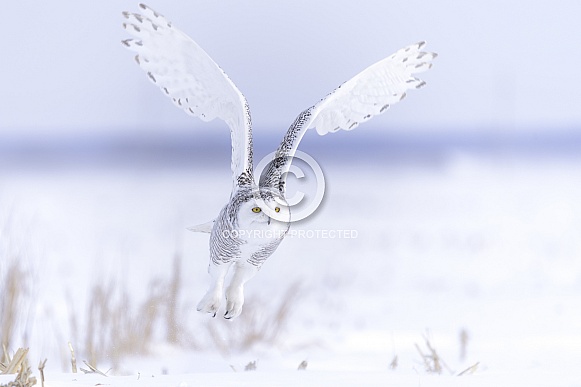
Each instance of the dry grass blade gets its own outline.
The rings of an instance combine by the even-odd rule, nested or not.
[[[8,363],[2,365],[3,374],[10,374],[17,373],[15,380],[5,385],[3,383],[0,387],[30,387],[36,384],[36,378],[31,375],[31,371],[26,358],[29,349],[22,349],[21,347],[11,359],[5,348],[4,349],[5,355],[5,361]]]
[[[76,358],[74,350],[72,345],[69,341],[68,343],[69,349],[71,353],[71,359],[72,373],[77,373],[77,369]]]
[[[460,338],[459,336],[460,342],[460,360],[465,360],[467,355],[467,348],[469,339],[469,335],[467,331],[468,330],[462,329],[460,332]]]
[[[255,360],[256,361],[252,361],[247,364],[244,369],[246,371],[256,371],[257,367],[257,361]]]
[[[154,325],[160,315],[162,298],[160,287],[155,283],[151,285],[151,294],[137,309],[133,307],[127,289],[117,286],[113,281],[106,285],[96,284],[93,288],[88,314],[84,352],[89,354],[89,362],[94,365],[104,358],[112,359],[114,368],[118,366],[121,358],[127,353],[147,353],[147,348],[153,337]]]
[[[430,362],[430,361],[429,357],[424,354],[421,349],[417,343],[415,343],[415,347],[423,361],[425,369],[428,371],[426,372],[434,373],[435,371],[435,369]]]
[[[222,355],[227,356],[233,351],[246,351],[258,345],[265,345],[274,346],[282,342],[281,338],[290,320],[290,316],[296,305],[297,299],[303,294],[300,283],[294,283],[285,292],[280,299],[279,304],[272,308],[269,303],[259,298],[251,298],[245,303],[244,310],[240,317],[233,321],[221,319],[211,319],[206,324],[208,336],[212,341],[212,345],[219,350]]]
[[[11,360],[8,355],[5,353],[7,363],[2,366],[2,374],[13,374],[17,372],[22,366],[23,362],[25,362],[28,353],[28,349],[19,348]]]
[[[45,360],[40,362],[38,367],[39,373],[40,371],[41,383],[42,387],[44,387],[44,383],[45,379],[44,374],[44,370],[47,360],[46,358]]]
[[[3,350],[3,357],[1,362],[0,363],[0,373],[4,373],[5,369],[6,369],[7,365],[10,361],[10,356],[8,352],[5,344],[2,344]]]
[[[111,281],[104,284],[100,282],[93,285],[87,312],[86,325],[83,330],[85,335],[84,344],[78,352],[86,353],[90,364],[96,365],[105,359],[111,363],[112,369],[117,370],[123,357],[127,355],[139,353],[144,355],[149,352],[151,343],[159,340],[163,340],[168,343],[195,346],[194,336],[181,325],[184,318],[179,302],[182,285],[181,277],[181,259],[180,254],[175,255],[171,278],[167,279],[156,278],[148,283],[149,293],[146,298],[138,303],[133,302],[131,295],[124,282]],[[75,353],[69,345],[74,373],[75,371]]]
[[[398,357],[399,356],[395,355],[390,364],[390,369],[393,370],[397,369],[398,365]],[[416,346],[417,348],[417,345]],[[421,354],[421,351],[420,352]]]
[[[425,337],[426,345],[429,351],[430,351],[430,355],[429,355],[432,360],[433,368],[435,373],[441,374],[443,367],[442,368],[442,363],[443,363],[439,355],[435,349],[431,344],[427,337]]]
[[[16,348],[16,345],[12,345],[14,341],[27,344],[29,326],[33,312],[33,292],[35,288],[35,280],[34,265],[31,261],[27,248],[28,244],[24,241],[20,241],[20,236],[11,229],[16,218],[15,214],[11,210],[0,214],[0,343],[9,348]]]
[[[79,369],[86,374],[90,374],[93,373],[101,375],[107,377],[106,373],[104,373],[86,361],[83,361],[85,365],[90,369],[88,370],[81,368]]]
[[[258,300],[250,304],[247,313],[241,316],[241,326],[244,331],[241,336],[242,339],[239,345],[240,349],[247,350],[260,343],[274,344],[278,342],[281,335],[289,322],[289,318],[297,300],[301,294],[301,287],[299,283],[293,283],[286,291],[281,298],[279,304],[272,313],[266,313],[263,307],[264,303]]]
[[[0,293],[2,296],[0,299],[0,341],[5,347],[10,347],[11,341],[23,319],[23,310],[26,310],[26,306],[22,304],[26,302],[26,295],[30,293],[32,285],[30,273],[21,268],[21,262],[17,259],[9,260],[5,273],[0,272]],[[0,265],[1,270],[3,265]],[[7,259],[2,257],[1,259]]]
[[[441,374],[444,368],[451,374],[455,373],[446,365],[446,364],[437,352],[435,348],[431,343],[427,335],[424,336],[425,343],[428,353],[426,354],[421,350],[420,346],[416,342],[415,346],[423,361],[427,373]]]
[[[479,362],[476,363],[464,370],[458,373],[452,370],[442,359],[430,341],[428,335],[424,335],[425,345],[428,351],[423,351],[416,342],[415,346],[422,359],[426,372],[437,374],[441,374],[444,369],[452,375],[460,376],[472,374],[476,371],[479,365]],[[461,337],[466,337],[466,335],[462,333]],[[461,345],[466,342],[461,340]]]
[[[35,385],[37,381],[35,377],[31,376],[31,372],[29,367],[22,367],[18,373],[14,381],[7,384],[0,384],[0,387],[31,387]]]
[[[181,286],[181,255],[175,254],[172,272],[172,276],[168,284],[166,299],[165,301],[166,309],[165,313],[167,330],[166,339],[169,343],[174,344],[179,343],[180,337],[184,332],[179,323],[178,309],[177,311],[179,294]]]
[[[299,365],[297,369],[297,370],[301,371],[299,370],[306,370],[308,365],[308,362],[305,360],[303,360]]]
[[[2,298],[0,301],[0,310],[2,310],[2,314],[0,317],[0,327],[2,334],[2,344],[6,346],[10,346],[10,340],[16,324],[17,316],[17,309],[18,301],[21,296],[18,284],[18,278],[22,275],[19,268],[15,262],[8,269],[4,277],[6,278],[0,278],[0,293],[2,294]]]
[[[459,373],[458,374],[457,376],[469,375],[475,373],[478,368],[479,364],[479,362],[477,362],[463,371]]]

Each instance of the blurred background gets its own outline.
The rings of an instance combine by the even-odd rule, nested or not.
[[[560,330],[580,339],[571,325],[578,321],[576,292],[581,289],[579,228],[581,209],[578,203],[581,141],[581,52],[580,2],[574,1],[368,1],[364,2],[308,1],[153,1],[148,3],[201,45],[246,95],[252,111],[257,160],[274,149],[297,114],[366,67],[409,44],[426,39],[426,49],[440,54],[430,71],[421,75],[427,86],[353,132],[323,136],[307,133],[300,148],[318,160],[328,179],[327,197],[316,217],[296,227],[358,229],[357,241],[285,241],[275,262],[262,270],[250,292],[250,299],[262,300],[260,289],[271,289],[275,305],[297,281],[309,296],[294,313],[292,333],[323,327],[323,339],[368,353],[381,352],[385,362],[414,333],[429,327],[453,338],[464,327],[487,341],[516,336],[534,308],[530,297],[543,299],[554,328],[532,324],[526,334],[546,338]],[[189,348],[218,348],[222,357],[228,346],[227,327],[207,328],[207,321],[191,312],[206,287],[207,239],[184,232],[185,227],[212,219],[229,197],[230,134],[222,122],[205,123],[179,112],[146,77],[120,42],[126,38],[121,12],[139,10],[133,1],[21,2],[4,3],[0,35],[0,249],[0,278],[4,290],[0,323],[5,327],[0,338],[14,347],[31,344],[40,355],[52,354],[66,366],[69,340],[86,353],[99,353],[94,343],[115,339],[90,336],[99,329],[89,324],[101,298],[101,308],[112,313],[127,292],[136,305],[151,301],[147,283],[176,283],[172,262],[181,262],[182,299],[161,286],[181,320],[159,324],[175,335],[168,342],[188,342]],[[480,320],[480,311],[490,307],[490,315],[516,313],[504,326]],[[8,289],[20,289],[18,314],[11,313]],[[348,341],[353,332],[384,332],[362,341]],[[486,344],[478,352],[492,364],[502,364],[503,357],[486,356]],[[186,335],[179,326],[188,326],[212,342]],[[453,311],[446,299],[456,300],[465,308]],[[507,303],[516,293],[524,302]],[[533,365],[532,354],[520,361]],[[106,348],[99,354],[111,360]],[[369,343],[387,343],[381,349]],[[264,347],[275,347],[273,338]]]
[[[501,137],[519,134],[575,134],[581,120],[579,85],[581,75],[575,70],[581,59],[576,50],[581,35],[576,16],[580,6],[575,1],[541,2],[536,3],[491,1],[465,3],[447,0],[429,4],[417,1],[353,3],[286,1],[274,5],[263,0],[243,5],[233,1],[212,2],[208,1],[150,3],[197,41],[232,78],[250,102],[257,139],[272,135],[278,138],[299,112],[366,67],[406,45],[422,40],[428,41],[427,49],[440,53],[435,70],[425,75],[430,87],[413,96],[414,100],[367,124],[363,132],[383,136],[399,133],[408,135],[452,133],[462,137],[484,133]],[[123,10],[137,11],[137,5],[129,1],[105,2],[96,6],[88,1],[52,4],[25,1],[17,4],[5,4],[6,17],[1,27],[2,72],[4,76],[1,94],[0,126],[4,153],[9,138],[51,142],[56,146],[71,138],[125,137],[137,142],[148,136],[187,136],[193,127],[199,127],[196,139],[212,133],[206,124],[177,113],[169,101],[163,101],[155,87],[143,81],[144,76],[119,42],[127,36],[121,27]],[[374,128],[389,128],[380,133]]]

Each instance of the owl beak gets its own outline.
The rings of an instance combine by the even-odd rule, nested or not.
[[[269,217],[268,217],[267,223],[269,226],[271,222],[271,218]]]

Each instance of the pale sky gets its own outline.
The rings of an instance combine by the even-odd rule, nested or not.
[[[150,0],[147,4],[164,15],[201,45],[229,75],[249,100],[256,130],[283,133],[299,112],[366,67],[402,47],[420,40],[428,40],[427,49],[440,53],[432,70],[421,75],[429,84],[420,91],[409,93],[408,98],[385,114],[360,127],[387,127],[394,131],[435,130],[454,130],[467,131],[495,129],[521,131],[532,129],[581,128],[581,1],[416,1],[363,0],[346,2],[302,0],[282,1]],[[0,93],[0,136],[16,133],[37,136],[124,132],[161,133],[208,125],[181,112],[150,82],[133,60],[133,53],[123,48],[119,41],[127,37],[122,27],[122,10],[138,11],[137,1],[120,0],[53,2],[21,0],[3,3],[0,27],[0,67],[2,78]]]

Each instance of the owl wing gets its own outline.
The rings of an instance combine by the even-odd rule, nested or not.
[[[432,65],[431,60],[435,58],[438,54],[421,51],[426,42],[420,42],[399,50],[388,57],[370,66],[348,81],[344,83],[316,104],[301,113],[290,127],[276,152],[273,160],[263,172],[260,182],[260,186],[272,186],[284,190],[284,175],[288,170],[296,150],[303,136],[308,129],[315,128],[320,135],[331,133],[341,130],[352,130],[362,123],[384,112],[392,105],[402,100],[409,89],[419,89],[426,83],[413,75],[428,70]]]
[[[188,114],[208,122],[218,117],[230,127],[232,146],[232,156],[231,165],[234,189],[238,186],[251,183],[252,177],[252,139],[251,120],[247,101],[240,91],[223,71],[202,48],[184,33],[175,27],[163,16],[144,4],[139,4],[142,14],[123,12],[126,21],[123,25],[133,38],[121,41],[126,47],[137,53],[135,60],[147,74],[148,78],[162,90],[174,103],[177,107],[182,109]]]

